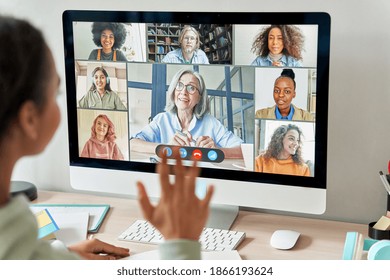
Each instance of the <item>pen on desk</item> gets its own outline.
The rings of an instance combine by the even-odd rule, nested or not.
[[[176,129],[176,132],[182,136],[184,136],[188,137],[188,135],[179,130]],[[192,138],[191,143],[193,143],[195,146],[196,142],[194,139],[193,139]]]
[[[386,177],[381,170],[380,172],[379,170],[379,174],[383,184],[385,188],[389,195],[390,195],[390,185]]]

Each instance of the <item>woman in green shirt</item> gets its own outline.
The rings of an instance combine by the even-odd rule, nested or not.
[[[107,71],[102,67],[96,67],[92,73],[92,78],[93,82],[87,94],[82,97],[79,102],[79,106],[82,108],[98,109],[121,110],[126,110],[126,106],[122,102],[120,98],[117,93],[112,90],[110,84],[110,80]]]

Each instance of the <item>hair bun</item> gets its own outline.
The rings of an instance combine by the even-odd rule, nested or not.
[[[281,72],[281,76],[289,77],[294,80],[295,78],[295,74],[292,69],[283,69],[282,74]]]

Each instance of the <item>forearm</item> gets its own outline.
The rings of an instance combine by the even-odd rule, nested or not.
[[[227,148],[221,148],[225,156],[225,158],[230,159],[242,159],[243,157],[243,156],[240,145],[235,147]]]
[[[134,138],[130,140],[130,147],[131,151],[138,152],[154,154],[155,152],[156,147],[160,144],[158,143],[148,142],[144,140],[135,138]]]
[[[201,244],[197,241],[185,239],[176,239],[174,240],[168,240],[163,243],[159,245],[160,256],[162,260],[197,260],[201,259]]]

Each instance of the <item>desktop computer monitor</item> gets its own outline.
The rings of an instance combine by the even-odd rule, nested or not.
[[[180,146],[180,153],[185,162],[193,157],[197,158],[202,169],[197,191],[200,196],[205,185],[212,183],[216,188],[212,204],[250,207],[303,213],[320,214],[325,211],[326,199],[328,95],[330,36],[330,18],[328,14],[314,12],[292,13],[288,12],[260,13],[93,11],[80,11],[71,10],[63,12],[63,17],[71,186],[79,190],[129,195],[136,195],[135,181],[143,180],[151,196],[158,197],[160,189],[155,167],[163,151],[169,155],[173,147]]]

